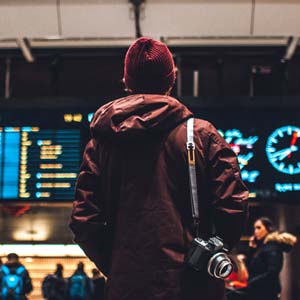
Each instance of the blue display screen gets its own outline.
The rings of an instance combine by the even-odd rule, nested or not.
[[[197,115],[210,121],[218,128],[219,132],[231,147],[233,151],[237,154],[242,178],[250,190],[250,197],[258,199],[289,200],[296,200],[300,195],[300,120],[297,110],[285,109],[242,109],[237,109],[218,111],[208,110]]]
[[[74,188],[81,161],[83,145],[82,143],[86,141],[84,137],[88,135],[88,120],[83,123],[83,114],[77,113],[64,113],[56,111],[44,111],[28,112],[24,111],[19,113],[2,112],[1,116],[0,131],[0,200],[5,201],[68,201],[73,199],[74,195]]]

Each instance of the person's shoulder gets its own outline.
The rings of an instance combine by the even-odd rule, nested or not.
[[[263,245],[262,252],[266,253],[269,254],[267,253],[283,252],[281,245],[276,241],[271,241],[267,242],[267,243]]]
[[[26,270],[25,266],[19,262],[15,262],[13,263],[6,263],[2,266],[5,266],[10,269],[14,269],[23,268],[25,270]]]
[[[217,128],[209,121],[207,120],[195,118],[195,130],[201,137],[205,138],[209,141],[217,144],[221,146],[227,147],[228,145]]]
[[[94,120],[94,124],[95,123],[97,119],[106,113],[107,113],[110,108],[114,105],[115,105],[128,102],[130,99],[134,98],[135,95],[129,95],[127,96],[115,99],[109,101],[97,108],[95,112],[94,113],[91,123],[92,124]]]
[[[48,274],[45,278],[45,280],[50,280],[55,279],[58,277],[54,274]]]
[[[202,130],[206,133],[211,134],[213,134],[218,131],[217,130],[215,126],[209,121],[204,119],[199,118],[195,118],[194,120],[195,126],[194,124],[195,130]]]
[[[25,269],[27,268],[21,263],[18,263],[17,267],[19,267],[17,268],[21,267]]]

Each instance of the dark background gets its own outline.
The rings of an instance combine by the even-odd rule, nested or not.
[[[220,102],[222,97],[245,96],[273,96],[277,97],[288,96],[300,96],[300,55],[297,51],[290,61],[283,61],[286,48],[282,46],[278,47],[191,47],[187,48],[181,47],[171,48],[175,60],[180,73],[180,80],[181,92],[175,87],[173,94],[177,96],[193,96],[193,74],[194,70],[199,70],[199,97],[217,97]],[[13,49],[0,49],[0,98],[4,96],[4,87],[5,71],[9,63],[10,67],[10,98],[47,97],[51,96],[60,97],[97,97],[100,104],[109,98],[113,98],[124,94],[121,80],[123,75],[123,61],[126,50],[125,48],[74,49],[70,48],[62,49],[32,49],[35,63],[29,63],[25,61],[19,50]]]

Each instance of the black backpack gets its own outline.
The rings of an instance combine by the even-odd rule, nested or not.
[[[64,282],[62,278],[58,278],[56,275],[52,274],[48,275],[47,275],[42,284],[42,288],[43,296],[45,299],[63,299],[64,295]]]

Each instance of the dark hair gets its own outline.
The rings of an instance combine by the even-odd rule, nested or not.
[[[261,222],[264,226],[268,232],[269,233],[275,232],[276,228],[273,222],[270,218],[263,216],[265,217],[261,217],[259,218],[254,222],[260,221],[261,221]]]
[[[15,253],[10,253],[7,255],[7,259],[10,260],[19,260],[19,256]]]
[[[93,267],[92,272],[93,276],[95,277],[100,275],[100,271],[98,269],[94,268]]]
[[[83,262],[79,262],[77,266],[77,268],[79,271],[83,271],[84,270],[84,266]]]
[[[62,277],[63,267],[63,265],[59,263],[57,264],[56,265],[55,275],[59,277]]]

